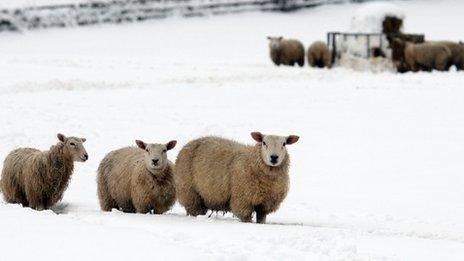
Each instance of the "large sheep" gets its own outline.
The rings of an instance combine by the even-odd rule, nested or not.
[[[399,72],[405,72],[411,70],[415,72],[421,70],[430,71],[434,69],[442,71],[448,70],[452,63],[451,50],[443,44],[435,42],[412,43],[396,38],[392,41],[393,47],[393,60]]]
[[[270,49],[270,55],[273,62],[278,66],[282,64],[287,65],[293,66],[297,63],[300,67],[304,65],[305,56],[305,52],[303,44],[299,41],[294,39],[283,39],[283,37],[267,37],[270,41],[269,45]]]
[[[29,206],[37,210],[47,209],[62,199],[63,193],[67,187],[74,168],[74,161],[84,162],[88,159],[88,155],[83,145],[86,140],[85,138],[67,137],[62,134],[58,134],[59,143],[51,147],[49,151],[41,151],[31,148],[22,148],[14,150],[7,156],[4,162],[0,183],[0,187],[6,201],[10,203],[20,203],[24,206]]]
[[[177,141],[171,141],[166,144],[148,144],[140,140],[136,140],[137,147],[126,147],[108,153],[101,162],[98,169],[98,193],[101,209],[104,211],[111,211],[112,208],[120,209],[125,212],[147,213],[152,211],[157,214],[161,214],[169,210],[175,202],[176,196],[175,187],[173,179],[173,165],[167,158],[167,151],[175,147]]]
[[[451,50],[445,45],[437,43],[431,42],[418,43],[418,44],[406,42],[404,52],[404,58],[407,65],[411,70],[415,72],[421,70],[427,71],[431,71],[434,69],[441,71],[445,71],[448,70],[452,63]]]
[[[451,61],[452,65],[455,65],[457,70],[464,70],[464,46],[462,42],[444,41],[439,41],[435,43],[446,45],[450,49],[451,53]]]
[[[320,41],[317,41],[310,45],[308,49],[307,55],[308,63],[313,67],[317,67],[321,68],[326,67],[331,67],[331,55],[329,50],[327,46],[324,42]]]
[[[190,142],[182,148],[176,160],[175,177],[177,194],[180,204],[184,206],[188,215],[196,216],[205,214],[209,210],[230,211],[242,221],[251,222],[253,212],[256,212],[256,219],[258,223],[265,223],[267,214],[276,211],[287,194],[289,183],[288,169],[290,160],[285,146],[298,142],[299,136],[291,135],[286,137],[271,135],[264,135],[258,132],[254,132],[250,134],[257,143],[253,146],[249,146],[225,139],[211,136],[197,139]]]

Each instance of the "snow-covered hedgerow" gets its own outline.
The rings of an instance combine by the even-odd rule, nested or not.
[[[7,30],[18,30],[53,27],[63,27],[104,23],[118,23],[160,18],[176,15],[183,16],[195,16],[252,11],[265,11],[272,10],[287,11],[311,7],[324,4],[347,2],[351,0],[184,0],[180,1],[172,0],[161,1],[157,0],[71,0],[64,1],[52,0],[24,0],[14,1],[8,0],[0,4],[0,31]]]

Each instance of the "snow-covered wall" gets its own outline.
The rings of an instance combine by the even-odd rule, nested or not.
[[[147,20],[148,19],[163,18],[174,15],[185,16],[196,16],[237,12],[254,11],[288,11],[325,4],[341,3],[359,0],[235,0],[97,0],[69,0],[65,1],[51,0],[5,0],[0,3],[0,31],[9,30],[20,30],[40,28],[76,26],[103,23],[116,23]]]

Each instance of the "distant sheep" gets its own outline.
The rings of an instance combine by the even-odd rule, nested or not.
[[[185,208],[188,215],[196,216],[205,214],[208,209],[219,211],[230,211],[244,222],[251,222],[253,212],[256,212],[256,219],[258,223],[265,223],[267,214],[276,211],[288,193],[289,179],[288,172],[290,159],[285,146],[298,142],[299,136],[291,135],[286,137],[271,135],[264,135],[258,132],[254,132],[250,134],[257,143],[253,146],[249,146],[225,139],[211,136],[193,140],[183,147],[176,160],[175,176],[176,188],[179,201]]]
[[[84,162],[88,159],[88,155],[83,145],[86,140],[85,138],[70,137],[66,137],[62,134],[58,134],[59,143],[51,147],[49,151],[41,151],[31,148],[22,148],[14,150],[7,156],[4,162],[0,183],[0,187],[5,199],[9,203],[19,203],[26,207],[29,206],[37,210],[42,210],[47,209],[62,199],[64,191],[67,187],[74,168],[74,161]]]
[[[309,46],[307,54],[308,64],[313,67],[317,67],[321,68],[326,67],[331,67],[331,55],[329,49],[325,43],[321,41],[317,41],[312,44]]]
[[[451,61],[452,65],[455,65],[457,70],[464,70],[464,44],[461,42],[443,41],[439,41],[435,43],[446,45],[450,49],[451,53]]]
[[[405,61],[407,65],[411,70],[415,72],[420,70],[429,71],[435,70],[444,71],[449,70],[450,66],[452,62],[451,51],[446,45],[430,42],[419,43],[417,44],[407,42],[405,45],[404,56]]]
[[[445,45],[435,42],[412,43],[395,38],[393,41],[393,59],[398,71],[403,72],[409,71],[411,70],[415,72],[420,70],[429,71],[434,69],[442,71],[448,70],[452,63],[451,50]]]
[[[112,208],[120,209],[125,212],[147,213],[153,210],[154,214],[161,214],[169,210],[175,202],[176,196],[175,187],[173,177],[173,165],[167,158],[167,151],[175,147],[177,141],[171,141],[166,144],[148,144],[137,139],[136,143],[138,147],[128,147],[116,150],[107,154],[101,162],[98,169],[98,193],[101,209],[104,211],[111,211]]]
[[[300,41],[293,39],[283,39],[283,37],[267,37],[270,41],[269,45],[270,49],[270,54],[271,58],[275,65],[279,66],[280,64],[293,66],[293,65],[297,64],[300,66],[304,66],[305,54],[304,46]]]

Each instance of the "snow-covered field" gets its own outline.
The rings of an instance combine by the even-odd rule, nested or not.
[[[40,31],[0,35],[0,158],[16,147],[29,146],[45,149],[56,142],[56,132],[86,137],[90,161],[77,164],[73,178],[62,202],[51,211],[38,212],[0,201],[0,260],[34,259],[97,260],[209,259],[230,260],[256,259],[289,260],[464,260],[464,73],[457,71],[407,74],[357,72],[341,68],[327,70],[274,67],[268,57],[266,35],[282,35],[301,39],[307,47],[313,40],[324,39],[326,31],[348,29],[351,16],[360,5],[350,4],[324,7],[293,13],[254,13],[191,19],[174,18],[137,24]],[[250,131],[301,135],[300,141],[289,148],[292,159],[290,193],[278,212],[269,216],[267,225],[243,224],[229,214],[215,214],[196,218],[188,217],[178,204],[165,216],[99,212],[95,180],[97,166],[107,151],[131,144],[137,138],[153,141],[179,140],[178,147],[168,155],[173,161],[181,147],[192,138],[212,134],[251,143]],[[406,14],[405,32],[426,33],[426,38],[457,40],[464,35],[463,2],[455,0],[439,1],[405,1],[395,2]]]

